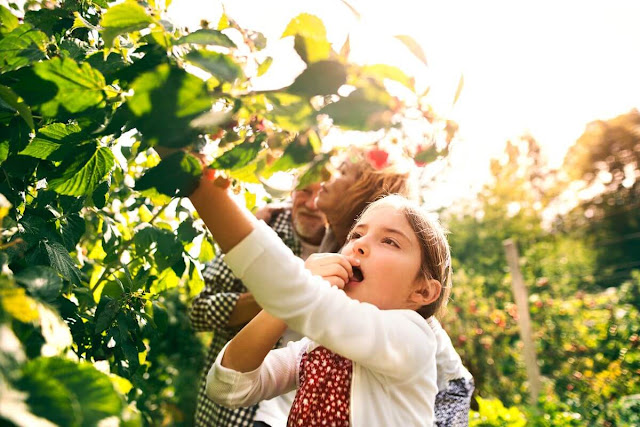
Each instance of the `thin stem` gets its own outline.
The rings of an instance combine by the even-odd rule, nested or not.
[[[121,267],[119,266],[115,267],[106,267],[104,271],[96,283],[91,289],[91,292],[94,293],[101,282],[107,278],[111,274],[119,268]],[[121,257],[126,250],[130,247],[133,242],[134,238],[132,238],[124,242],[123,243],[117,253],[116,258],[119,262]],[[151,224],[160,216],[173,200],[173,199],[161,207],[153,216],[148,222]]]

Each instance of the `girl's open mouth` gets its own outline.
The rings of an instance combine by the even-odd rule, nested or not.
[[[364,278],[362,271],[360,268],[360,267],[353,266],[352,268],[353,272],[353,276],[351,280],[351,281],[356,282],[361,282]]]

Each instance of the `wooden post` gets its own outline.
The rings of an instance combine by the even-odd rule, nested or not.
[[[528,301],[528,296],[524,281],[519,266],[519,257],[517,248],[513,239],[507,239],[503,243],[509,268],[512,278],[512,286],[518,314],[518,324],[522,341],[524,345],[524,357],[530,388],[529,386],[531,404],[536,407],[541,387],[540,373],[535,350],[535,344],[533,340]]]

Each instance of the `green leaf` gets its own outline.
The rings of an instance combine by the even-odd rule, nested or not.
[[[434,161],[439,157],[439,153],[434,144],[428,149],[419,151],[414,157],[414,161],[420,166],[425,165]]]
[[[92,143],[81,147],[76,157],[63,161],[59,168],[62,172],[61,176],[54,178],[49,181],[49,187],[60,194],[70,195],[75,196],[88,195],[92,193],[113,167],[115,163],[115,158],[110,148],[104,147],[98,147]]]
[[[20,25],[17,17],[7,8],[0,5],[0,34],[6,34],[10,32]]]
[[[198,260],[202,263],[210,262],[215,256],[215,251],[214,247],[206,236],[204,236],[200,247],[200,251],[198,256]]]
[[[362,67],[362,72],[379,79],[382,84],[384,79],[390,79],[399,82],[411,90],[415,90],[414,80],[406,75],[403,71],[396,67],[384,64],[377,64],[373,65],[367,65]]]
[[[247,165],[257,158],[259,152],[263,149],[262,145],[262,141],[257,138],[255,142],[246,141],[233,147],[233,148],[225,152],[211,163],[210,167],[217,169],[230,170],[232,171],[237,170]]]
[[[40,364],[44,358],[38,358],[28,362],[22,368],[22,376],[15,384],[17,388],[27,393],[26,402],[31,412],[37,416],[44,418],[58,425],[62,426],[79,427],[82,421],[82,413],[76,398],[72,391],[67,389],[60,381],[41,369]]]
[[[57,242],[46,241],[42,242],[45,247],[51,266],[61,274],[66,279],[77,286],[81,286],[81,274],[75,264],[66,248],[61,244]]]
[[[102,35],[105,42],[105,46],[109,48],[113,46],[114,39],[118,36],[124,34],[144,29],[156,21],[147,13],[145,9],[134,0],[128,0],[123,3],[110,7],[103,16],[100,24],[103,29]]]
[[[44,80],[52,82],[58,87],[58,91],[53,99],[46,102],[40,106],[41,112],[48,117],[55,117],[58,113],[59,108],[63,108],[70,113],[78,113],[101,103],[105,99],[104,88],[106,84],[104,78],[100,72],[94,69],[86,62],[80,65],[70,58],[62,59],[57,57],[52,60],[40,62],[34,65],[34,73]]]
[[[275,92],[267,95],[267,98],[271,105],[271,110],[265,113],[265,117],[281,128],[293,131],[300,131],[309,128],[313,123],[315,119],[313,115],[314,111],[309,102],[302,97],[285,93]]]
[[[64,246],[70,251],[74,250],[80,239],[84,234],[86,230],[86,223],[83,217],[76,213],[77,214],[67,214],[62,218],[60,220],[60,233]]]
[[[27,287],[31,295],[36,297],[43,301],[50,303],[54,301],[59,296],[63,286],[63,283],[56,271],[49,267],[43,266],[31,266],[26,269],[19,272],[14,277],[17,282]]]
[[[196,66],[208,72],[221,81],[228,82],[233,82],[237,79],[242,76],[243,72],[240,66],[234,62],[230,56],[220,53],[201,50],[191,50],[185,57],[186,60]]]
[[[313,15],[305,13],[299,15],[290,22],[281,37],[291,36],[295,36],[295,47],[297,52],[306,63],[311,63],[327,59],[331,51],[330,45],[327,39],[325,27],[321,19]]]
[[[317,95],[324,95],[335,94],[340,87],[346,82],[346,70],[343,64],[335,61],[320,61],[309,65],[295,80],[292,85],[285,90],[291,94],[310,97]]]
[[[205,82],[174,65],[161,64],[152,71],[141,74],[132,84],[134,94],[127,103],[128,107],[134,115],[133,124],[143,135],[145,140],[152,145],[158,144],[169,147],[182,147],[194,142],[197,138],[199,132],[191,125],[192,120],[202,113],[210,109],[214,99],[207,94]]]
[[[306,140],[299,138],[297,138],[286,147],[281,157],[276,160],[268,169],[269,173],[281,171],[287,171],[299,167],[312,161],[315,155],[312,145]]]
[[[267,57],[258,67],[257,75],[258,77],[263,75],[267,72],[271,65],[273,61],[273,57]]]
[[[0,85],[0,107],[9,107],[9,109],[14,111],[18,113],[25,121],[31,129],[35,128],[32,116],[30,107],[20,100],[18,96],[7,86]]]
[[[38,129],[35,137],[24,150],[18,154],[26,155],[40,159],[48,159],[56,161],[61,161],[80,143],[84,142],[90,137],[83,133],[81,128],[74,124],[53,123]]]
[[[219,31],[211,29],[199,29],[189,34],[181,37],[174,42],[174,45],[186,44],[186,43],[202,45],[214,45],[226,47],[236,47],[235,43],[224,34]]]
[[[187,243],[192,242],[196,237],[200,235],[200,233],[193,225],[193,220],[190,218],[180,223],[177,230],[177,234],[180,241]]]
[[[119,299],[115,299],[106,295],[102,295],[95,314],[95,332],[97,335],[111,326],[121,308],[121,303]]]
[[[5,72],[17,69],[46,58],[45,53],[45,45],[47,41],[47,36],[40,31],[34,29],[28,24],[22,24],[9,33],[0,40],[0,72]]]
[[[197,188],[202,172],[202,166],[199,160],[191,154],[180,151],[165,158],[156,166],[147,171],[136,183],[135,190],[142,191],[151,188],[156,188],[158,192],[166,195],[183,197],[187,196]]]
[[[376,130],[390,125],[391,113],[389,109],[388,104],[391,98],[385,91],[375,88],[361,89],[354,90],[348,97],[343,98],[336,102],[326,106],[320,110],[320,114],[327,114],[332,118],[334,125],[353,130],[359,130],[363,131]]]
[[[330,172],[326,169],[326,165],[330,158],[330,154],[323,154],[317,159],[312,162],[309,167],[298,180],[296,187],[296,189],[302,189],[314,183],[325,181],[330,178]]]
[[[115,300],[121,297],[125,293],[123,285],[121,281],[117,279],[113,280],[106,283],[102,290],[101,296],[109,297]]]
[[[0,143],[2,143],[5,148],[7,155],[16,154],[25,148],[29,143],[31,136],[31,130],[24,120],[17,116],[13,117],[8,125],[0,125]]]
[[[99,421],[107,417],[119,415],[122,409],[122,401],[115,390],[108,376],[98,370],[90,364],[83,362],[79,363],[58,357],[50,358],[41,357],[28,362],[23,369],[24,376],[30,378],[36,378],[39,383],[55,383],[57,388],[72,398],[74,410],[79,412],[77,423],[64,423],[60,425],[97,425]],[[50,404],[48,408],[55,412],[63,409]],[[52,412],[47,413],[39,413],[38,415],[48,418],[52,416]],[[28,403],[31,405],[31,398]]]
[[[398,35],[394,37],[401,41],[423,64],[428,66],[426,56],[423,50],[419,44],[411,37],[406,35]]]

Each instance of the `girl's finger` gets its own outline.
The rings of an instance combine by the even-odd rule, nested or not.
[[[331,284],[331,285],[340,289],[343,289],[345,285],[345,281],[339,277],[335,276],[329,276],[323,278]]]

